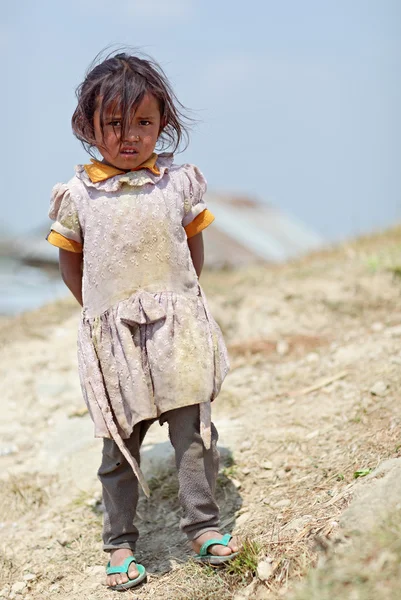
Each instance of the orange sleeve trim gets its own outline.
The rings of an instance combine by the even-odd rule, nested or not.
[[[203,210],[194,220],[185,227],[185,230],[187,234],[187,238],[191,238],[199,233],[211,224],[215,219],[214,215],[207,209]]]
[[[75,253],[83,253],[83,246],[81,243],[71,240],[52,230],[47,237],[47,241],[54,246],[62,249],[68,251]]]

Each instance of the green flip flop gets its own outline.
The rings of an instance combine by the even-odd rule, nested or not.
[[[126,558],[124,562],[120,565],[112,567],[110,565],[110,561],[107,565],[106,570],[106,574],[109,575],[115,574],[124,573],[128,575],[129,568],[132,562],[135,562],[136,566],[138,570],[139,574],[135,579],[129,579],[127,582],[113,586],[107,586],[112,590],[122,591],[136,586],[146,579],[147,573],[143,565],[138,564],[134,556]]]
[[[228,547],[228,545],[232,537],[230,534],[226,534],[220,539],[211,539],[205,542],[200,549],[199,554],[195,558],[196,561],[208,564],[215,565],[219,565],[227,562],[231,560],[240,553],[237,552],[232,552],[231,554],[224,556],[218,556],[210,554],[209,548],[214,545],[220,545]]]

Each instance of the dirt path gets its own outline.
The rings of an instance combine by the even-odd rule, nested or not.
[[[400,455],[399,395],[401,375],[400,229],[279,268],[257,267],[242,271],[205,274],[203,281],[211,307],[226,336],[232,359],[232,370],[214,407],[214,419],[220,432],[222,463],[218,492],[224,527],[250,539],[243,558],[228,571],[215,573],[187,561],[191,553],[178,529],[179,507],[176,499],[177,485],[165,429],[153,425],[144,447],[144,467],[153,492],[151,501],[141,500],[138,519],[141,536],[137,555],[150,571],[149,583],[126,597],[172,600],[282,597],[289,583],[297,580],[316,559],[315,542],[335,536],[340,516],[352,497],[355,471],[374,469],[382,460]],[[75,339],[78,314],[69,300],[0,324],[2,415],[0,426],[0,529],[0,598],[34,600],[53,599],[111,599],[117,596],[99,585],[104,569],[104,557],[100,549],[101,516],[100,491],[96,478],[101,442],[92,438],[92,425],[87,415],[79,416],[82,404],[76,370]],[[259,577],[254,576],[259,561]]]

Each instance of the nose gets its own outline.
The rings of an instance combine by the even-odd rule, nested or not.
[[[131,126],[130,126],[126,133],[124,142],[125,141],[129,142],[134,141],[138,142],[140,139],[140,137],[137,132],[135,127]]]

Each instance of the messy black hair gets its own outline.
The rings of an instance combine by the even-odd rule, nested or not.
[[[158,150],[169,150],[173,152],[187,147],[189,139],[189,130],[193,119],[188,116],[188,111],[178,100],[161,66],[148,56],[141,57],[124,52],[113,52],[101,60],[102,52],[95,59],[89,68],[83,81],[76,90],[77,106],[72,117],[72,127],[74,135],[79,139],[88,153],[92,155],[96,144],[94,129],[94,114],[96,109],[100,109],[100,126],[103,131],[106,110],[111,109],[114,116],[119,111],[122,117],[121,139],[125,139],[125,134],[129,129],[131,116],[148,92],[158,100],[161,118],[161,128],[157,145]]]

